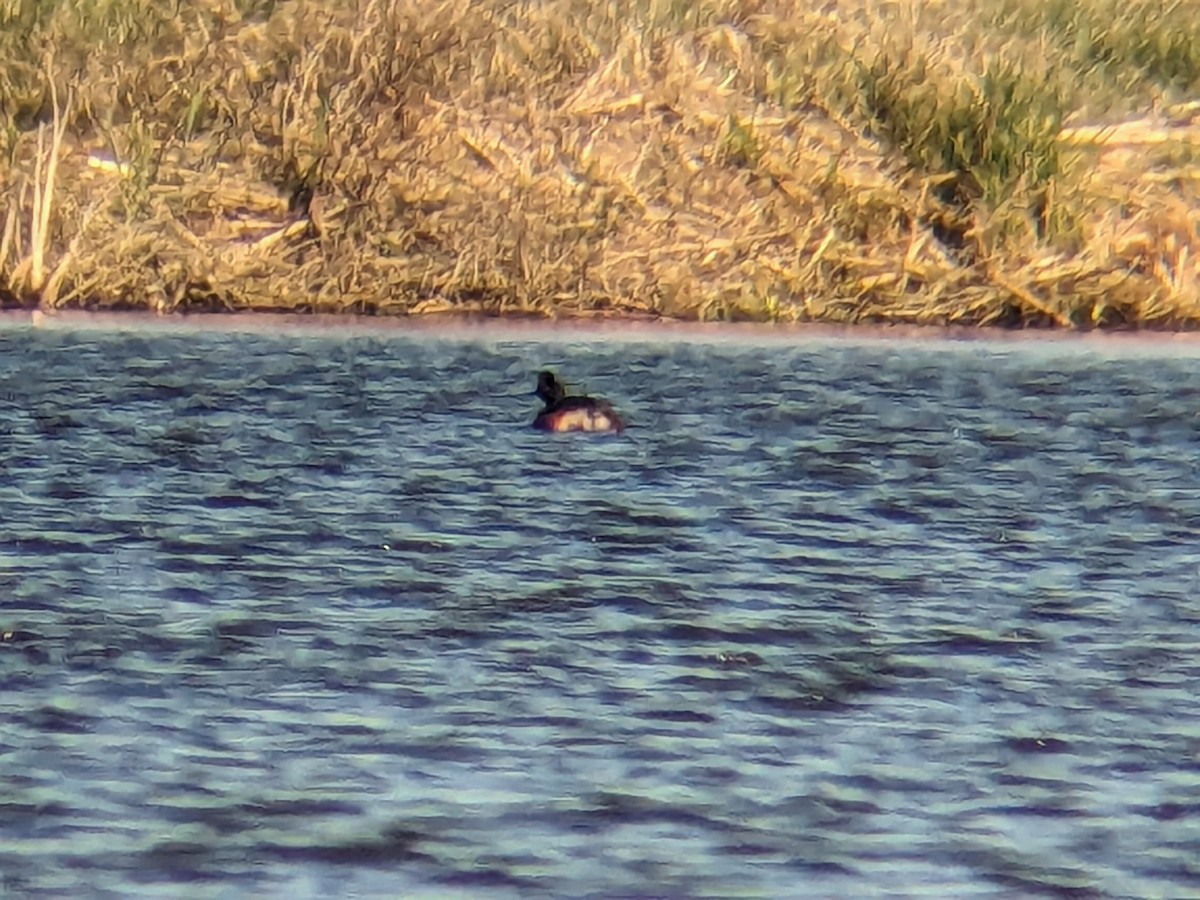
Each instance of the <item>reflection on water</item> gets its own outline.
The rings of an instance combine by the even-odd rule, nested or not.
[[[803,340],[787,345],[434,339],[387,336],[0,330],[0,716],[0,885],[4,893],[349,896],[1185,896],[1200,893],[1200,817],[1198,447],[1199,350],[1153,356],[1144,346]],[[553,436],[531,431],[533,374],[544,366],[615,402],[631,423],[624,436]]]

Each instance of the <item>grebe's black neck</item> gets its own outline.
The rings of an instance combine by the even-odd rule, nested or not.
[[[543,371],[539,373],[536,394],[545,403],[548,408],[560,402],[566,397],[565,389],[552,372]]]

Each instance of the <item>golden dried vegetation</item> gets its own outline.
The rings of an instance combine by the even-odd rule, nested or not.
[[[644,314],[675,317],[1023,325],[1188,327],[1200,324],[1200,18],[1194,0],[826,0],[202,0],[180,5],[149,0],[0,0],[0,303],[23,306],[189,310],[275,310],[398,314],[449,311],[553,315]]]

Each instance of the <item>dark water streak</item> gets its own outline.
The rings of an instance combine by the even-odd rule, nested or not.
[[[792,346],[450,340],[364,335],[149,333],[0,329],[0,891],[8,895],[587,896],[1198,896],[1200,832],[1198,387],[1200,347],[1153,355],[1144,348],[807,340]],[[550,436],[530,431],[532,374],[545,365],[617,403],[632,425],[623,437]]]

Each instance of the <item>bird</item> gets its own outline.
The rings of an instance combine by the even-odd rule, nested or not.
[[[585,396],[567,396],[565,388],[552,371],[540,371],[535,394],[546,404],[531,424],[533,428],[551,432],[622,432],[626,425],[607,400]]]

